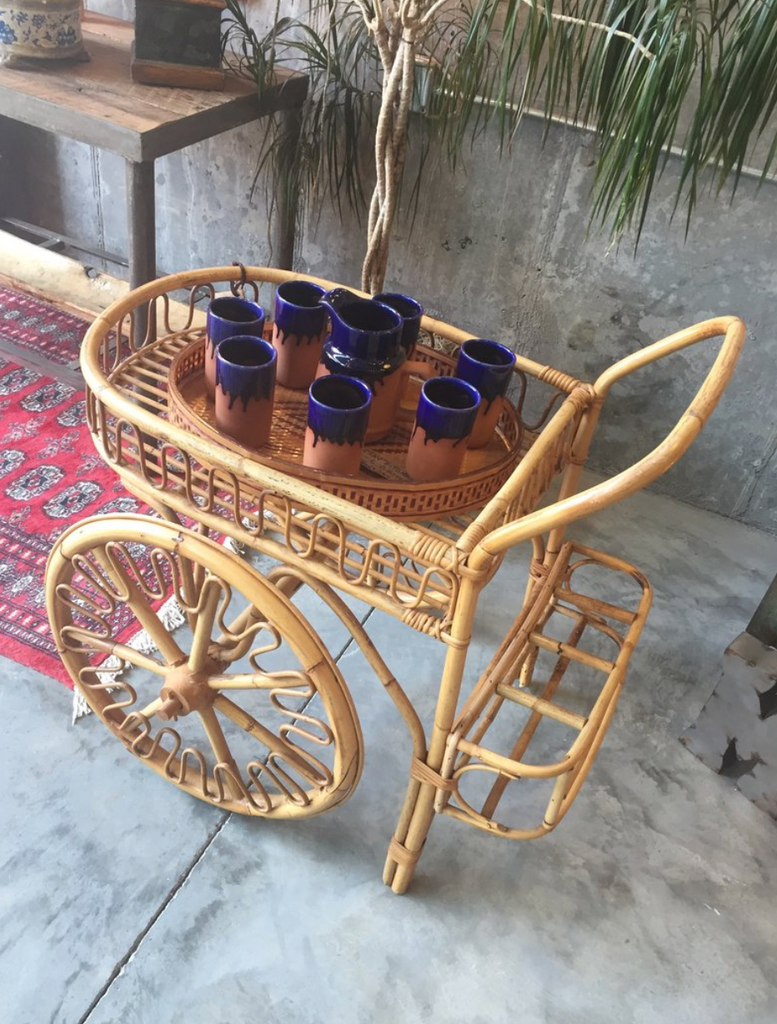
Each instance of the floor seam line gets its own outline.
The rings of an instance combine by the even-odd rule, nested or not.
[[[232,816],[230,811],[225,816],[200,847],[193,858],[178,878],[159,906],[122,957],[114,966],[108,978],[76,1024],[84,1024],[96,1009],[124,968],[138,950],[149,933],[195,869]]]

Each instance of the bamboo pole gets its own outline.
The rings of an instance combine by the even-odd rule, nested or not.
[[[456,711],[470,640],[479,589],[471,578],[465,577],[450,633],[453,643],[449,648],[445,660],[428,752],[425,764],[435,772],[439,772],[445,753],[446,745]],[[406,835],[398,826],[389,850],[384,871],[384,882],[391,885],[392,891],[398,894],[405,893],[412,880],[420,853],[433,818],[436,790],[433,784],[421,782],[412,811],[401,816],[400,825],[409,818]],[[403,847],[407,853],[402,861],[397,860],[398,847]]]

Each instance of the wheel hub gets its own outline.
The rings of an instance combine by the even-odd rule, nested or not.
[[[158,712],[159,718],[165,721],[175,720],[180,716],[205,709],[211,706],[219,692],[208,686],[209,678],[218,672],[220,667],[215,661],[202,671],[193,672],[185,665],[174,668],[167,676],[165,685],[160,689],[160,697],[163,703]]]

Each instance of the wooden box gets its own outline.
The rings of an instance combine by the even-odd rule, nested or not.
[[[224,0],[136,0],[135,39],[132,60],[132,80],[153,85],[175,86],[205,89],[223,89],[225,76],[221,66],[221,17],[225,5]]]

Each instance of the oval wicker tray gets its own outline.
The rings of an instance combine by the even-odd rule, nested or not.
[[[405,470],[405,457],[414,421],[414,411],[421,382],[413,379],[406,402],[390,435],[366,447],[360,474],[356,476],[339,476],[308,468],[301,463],[307,412],[307,393],[277,386],[276,390],[272,433],[268,444],[257,450],[246,448],[219,431],[215,424],[214,405],[206,393],[204,375],[205,338],[199,338],[179,353],[172,362],[169,383],[169,415],[172,421],[247,457],[304,480],[361,506],[397,518],[419,520],[438,518],[483,505],[502,486],[522,454],[521,440],[524,433],[514,407],[506,401],[494,439],[486,448],[466,453],[461,475],[453,479],[431,483],[412,483]],[[415,358],[431,363],[439,375],[452,375],[456,364],[449,356],[419,344]]]

